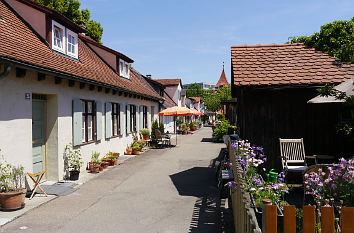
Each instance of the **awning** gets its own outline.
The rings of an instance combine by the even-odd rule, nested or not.
[[[352,79],[350,79],[334,87],[337,90],[344,92],[348,95],[354,95],[354,78]],[[321,95],[317,96],[308,101],[307,103],[338,103],[345,102],[345,100],[339,99],[334,98],[336,97],[330,96],[327,97],[323,96],[319,96]]]

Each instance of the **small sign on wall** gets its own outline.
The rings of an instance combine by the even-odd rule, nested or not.
[[[31,94],[29,93],[25,93],[25,98],[26,100],[30,100],[31,98]]]

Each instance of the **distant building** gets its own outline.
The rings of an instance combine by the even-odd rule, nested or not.
[[[226,87],[230,85],[228,81],[227,80],[224,70],[224,66],[223,65],[223,69],[220,77],[219,80],[215,86],[215,88],[224,87],[222,86]]]
[[[202,82],[198,83],[195,83],[202,87],[202,89],[208,89],[212,88],[210,89],[215,89],[215,84],[205,83],[206,82]],[[183,89],[187,89],[191,84],[195,84],[193,83],[189,84],[187,84],[183,85]]]

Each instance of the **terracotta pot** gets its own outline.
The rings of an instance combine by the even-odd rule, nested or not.
[[[143,135],[143,139],[146,140],[150,139],[149,138],[149,135]]]
[[[114,161],[114,165],[115,167],[118,163],[117,159],[115,160]]]
[[[188,133],[188,131],[183,131],[182,133],[183,135],[187,135]]]
[[[109,163],[105,161],[102,161],[101,163],[101,167],[103,167],[103,169],[107,168],[109,165]]]
[[[120,153],[113,153],[114,158],[115,157],[119,157]]]
[[[16,210],[24,207],[24,202],[27,189],[26,188],[22,188],[20,189],[4,193],[0,193],[0,201],[1,209],[7,211]]]
[[[132,153],[132,148],[128,148],[130,149],[126,149],[126,155],[131,155]]]
[[[103,171],[103,166],[99,166],[99,171]]]
[[[88,165],[89,169],[89,172],[92,173],[99,173],[100,169],[100,165],[94,162],[89,162],[89,167]]]
[[[196,131],[198,129],[194,127],[193,128],[192,126],[191,131]]]
[[[134,155],[139,155],[140,153],[140,151],[138,150],[134,150],[133,148],[133,151],[132,151]]]

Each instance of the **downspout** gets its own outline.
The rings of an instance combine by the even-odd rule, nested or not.
[[[4,63],[4,70],[1,74],[0,72],[0,79],[3,79],[4,78],[10,73],[11,69],[11,65],[7,63]]]

